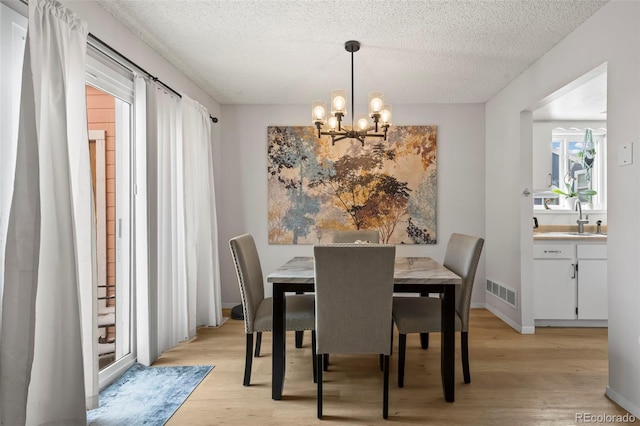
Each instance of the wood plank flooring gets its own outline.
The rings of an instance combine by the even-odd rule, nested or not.
[[[456,336],[456,402],[444,402],[440,378],[440,334],[432,334],[429,350],[420,349],[418,335],[408,335],[405,388],[397,388],[397,333],[391,363],[389,421],[381,419],[382,379],[377,356],[332,355],[329,371],[324,374],[324,420],[316,420],[316,387],[312,380],[310,333],[305,333],[304,348],[295,349],[293,333],[287,335],[287,372],[283,398],[280,402],[271,400],[271,336],[267,332],[263,337],[261,357],[254,359],[250,388],[242,386],[244,363],[245,339],[243,322],[230,319],[219,328],[200,328],[196,338],[164,353],[154,365],[215,365],[215,367],[168,422],[170,426],[203,425],[310,425],[330,422],[334,424],[367,425],[392,423],[422,425],[575,425],[577,413],[623,415],[627,412],[604,396],[608,378],[607,330],[595,328],[538,328],[535,335],[520,335],[485,309],[474,309],[471,314],[470,347],[471,384],[463,384],[459,354],[459,335]]]

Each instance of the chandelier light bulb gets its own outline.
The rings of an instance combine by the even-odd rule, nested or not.
[[[322,101],[314,101],[312,105],[312,118],[314,122],[319,122],[324,123],[326,114],[326,103]]]
[[[338,124],[337,119],[335,116],[331,116],[328,120],[328,125],[330,130],[335,131],[337,128]]]
[[[331,113],[335,115],[336,114],[340,114],[344,116],[346,113],[346,103],[347,95],[345,90],[339,89],[335,89],[337,90],[332,90],[331,95]]]
[[[369,126],[369,122],[366,117],[363,116],[358,119],[357,123],[360,130],[366,130]]]
[[[380,113],[381,109],[382,109],[384,104],[383,97],[383,92],[371,92],[369,95],[369,114],[376,114]]]
[[[392,117],[391,105],[384,105],[382,110],[379,115],[381,115],[380,120],[383,125],[387,125],[391,124],[391,115]]]

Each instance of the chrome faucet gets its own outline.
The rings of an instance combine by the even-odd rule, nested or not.
[[[574,209],[575,211],[579,211],[579,217],[577,221],[576,221],[578,225],[578,233],[582,234],[583,232],[584,234],[584,224],[585,224],[589,223],[588,216],[589,215],[585,215],[585,219],[583,219],[581,204],[580,199],[576,200]]]

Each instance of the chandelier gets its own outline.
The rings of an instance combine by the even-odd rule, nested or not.
[[[338,141],[349,138],[359,140],[363,146],[367,137],[383,138],[386,142],[387,131],[391,124],[391,106],[384,103],[383,92],[376,91],[369,94],[369,114],[360,114],[354,124],[354,53],[361,49],[358,41],[351,40],[345,43],[345,50],[351,53],[351,129],[343,125],[343,119],[347,113],[346,104],[347,92],[341,89],[331,90],[331,115],[327,120],[327,107],[325,101],[313,101],[312,106],[312,116],[313,122],[317,129],[319,138],[323,135],[331,136],[333,146]],[[373,121],[372,125],[369,116]]]

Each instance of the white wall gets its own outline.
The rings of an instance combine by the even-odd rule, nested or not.
[[[486,104],[486,136],[487,234],[486,275],[526,292],[531,290],[531,210],[526,198],[521,195],[523,188],[531,186],[533,181],[531,169],[532,139],[521,130],[521,114],[550,94],[603,63],[607,63],[608,120],[608,213],[609,355],[609,385],[606,392],[613,399],[636,416],[640,415],[640,316],[638,308],[640,301],[640,223],[638,219],[640,174],[638,168],[639,161],[640,107],[640,2],[613,1],[606,5]],[[487,303],[495,313],[524,328],[522,310],[511,309],[488,298]],[[635,142],[633,165],[617,166],[619,147]],[[522,118],[531,127],[531,113],[524,112]]]
[[[222,166],[223,183],[218,188],[220,199],[219,211],[222,290],[223,304],[229,306],[240,303],[237,281],[227,241],[233,236],[247,232],[253,234],[261,257],[263,271],[265,276],[294,255],[312,255],[312,245],[268,245],[267,230],[267,127],[275,125],[309,125],[310,117],[310,105],[223,105],[222,155],[224,159]],[[437,155],[438,199],[437,235],[439,243],[435,245],[396,246],[398,255],[428,255],[442,262],[449,236],[453,232],[462,232],[484,237],[484,106],[477,104],[450,104],[446,105],[394,105],[394,125],[437,125],[438,139]],[[472,304],[484,303],[484,263],[481,257]],[[272,292],[268,285],[267,292]]]
[[[551,150],[552,131],[556,126],[555,122],[535,122],[533,125],[533,145],[532,149],[533,155],[533,181],[532,188],[536,190],[549,190],[551,169]]]

